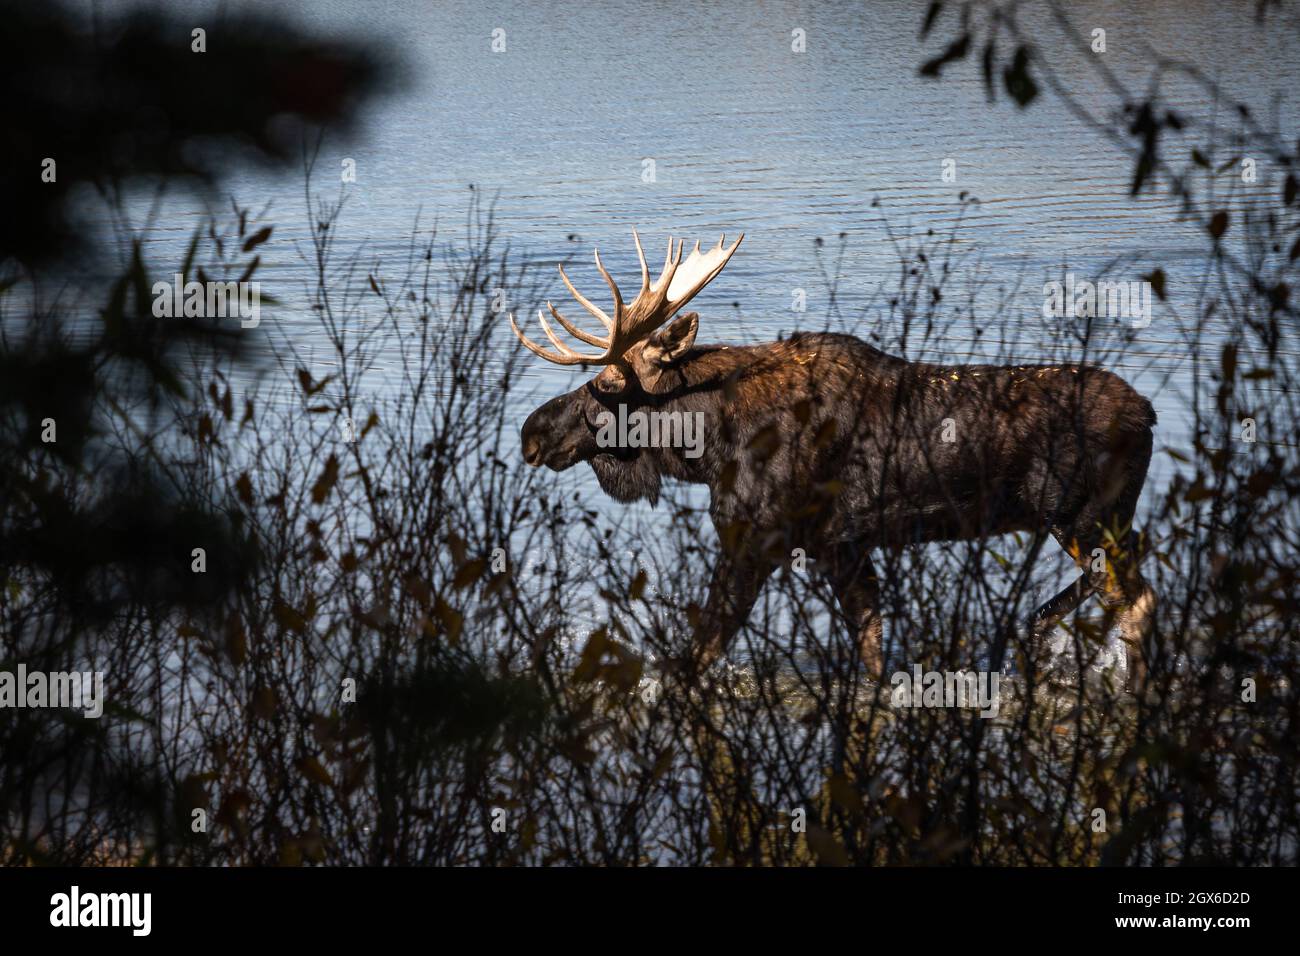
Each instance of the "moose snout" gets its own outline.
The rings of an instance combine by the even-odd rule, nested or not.
[[[552,426],[552,415],[549,403],[534,411],[527,419],[521,429],[521,448],[524,459],[529,465],[536,467],[544,463],[548,442],[547,438]]]
[[[522,446],[523,456],[527,464],[536,467],[542,463],[542,447],[540,439],[534,434],[533,435],[527,434],[526,428],[522,437]]]
[[[534,467],[544,465],[558,471],[566,469],[584,457],[581,452],[586,434],[578,398],[573,392],[551,400],[535,410],[528,417],[521,430],[521,449],[525,462]]]

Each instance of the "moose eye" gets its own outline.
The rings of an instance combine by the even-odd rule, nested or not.
[[[616,394],[622,392],[626,387],[626,379],[621,373],[615,374],[614,370],[608,370],[594,379],[593,384],[598,391],[604,394]]]

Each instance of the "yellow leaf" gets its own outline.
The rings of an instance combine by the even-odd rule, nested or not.
[[[332,780],[329,774],[317,758],[309,756],[298,761],[296,766],[303,775],[314,782],[327,786],[332,786]]]
[[[805,834],[808,845],[817,858],[820,865],[831,866],[849,866],[849,861],[847,853],[842,845],[830,832],[815,824],[809,823]]]
[[[236,490],[239,498],[246,506],[252,506],[254,502],[252,483],[246,471],[240,475],[236,482]]]
[[[328,459],[322,472],[312,487],[311,496],[314,503],[322,504],[337,482],[339,474],[339,464],[337,458],[331,454]]]
[[[480,558],[463,564],[457,571],[453,581],[453,587],[459,590],[471,585],[480,578],[486,569],[486,561]]]

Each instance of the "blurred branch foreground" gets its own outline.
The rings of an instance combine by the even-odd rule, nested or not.
[[[1206,267],[1217,280],[1198,302],[1198,328],[1226,319],[1230,334],[1196,366],[1188,406],[1194,440],[1142,523],[1154,550],[1143,570],[1161,598],[1150,671],[1130,695],[1109,672],[1086,676],[1105,653],[1104,624],[1082,610],[1065,627],[1066,650],[1081,677],[1049,681],[1038,652],[1016,633],[996,707],[903,705],[893,684],[866,680],[854,634],[817,575],[791,562],[750,615],[734,665],[685,680],[668,663],[685,659],[716,543],[690,496],[668,488],[657,512],[622,511],[617,525],[524,464],[517,450],[519,349],[508,350],[492,289],[518,304],[539,301],[549,280],[506,250],[477,201],[453,241],[416,228],[405,261],[371,268],[339,249],[340,205],[316,200],[308,171],[310,310],[335,369],[319,378],[288,334],[263,321],[277,367],[254,380],[219,330],[152,316],[152,284],[177,272],[250,278],[269,230],[240,208],[196,236],[188,261],[151,268],[136,254],[107,289],[86,285],[80,310],[38,294],[43,278],[14,271],[0,293],[0,438],[5,453],[0,478],[0,671],[103,673],[103,715],[96,720],[62,707],[0,707],[0,853],[6,863],[291,864],[1016,864],[1295,863],[1297,850],[1296,531],[1296,360],[1276,348],[1277,330],[1295,316],[1276,290],[1296,260],[1276,253],[1297,225],[1293,176],[1251,224],[1207,234]],[[900,550],[882,562],[888,673],[971,671],[1049,575],[1020,542],[998,539]],[[942,330],[960,296],[931,293],[957,282],[938,239],[907,248],[888,309],[863,319],[889,331]],[[1086,322],[1052,360],[1106,362]],[[366,372],[381,354],[395,391]],[[57,442],[41,440],[44,419],[56,420]],[[1242,443],[1244,418],[1262,440]]]

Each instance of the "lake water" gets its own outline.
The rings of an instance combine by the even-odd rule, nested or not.
[[[1109,364],[1153,398],[1163,422],[1157,445],[1178,443],[1185,397],[1179,378],[1189,356],[1174,314],[1191,315],[1190,297],[1206,266],[1194,225],[1177,222],[1175,205],[1160,196],[1128,197],[1132,160],[1074,118],[1046,91],[1029,110],[986,102],[976,55],[933,82],[918,77],[916,67],[954,37],[954,13],[947,10],[927,43],[918,40],[924,2],[557,2],[492,2],[287,0],[273,5],[320,34],[384,39],[405,59],[405,87],[368,110],[359,142],[326,142],[320,165],[330,179],[346,157],[358,164],[341,232],[381,258],[401,256],[414,215],[459,227],[471,183],[498,197],[498,224],[514,249],[546,261],[578,256],[570,274],[580,289],[605,294],[589,256],[594,245],[630,295],[638,273],[629,230],[639,227],[653,258],[668,233],[713,242],[720,233],[746,232],[745,244],[721,278],[692,305],[702,313],[702,341],[758,342],[798,328],[821,329],[828,320],[823,272],[842,233],[848,238],[838,302],[847,321],[899,267],[881,212],[897,236],[918,236],[952,226],[963,190],[981,199],[962,227],[959,241],[988,282],[980,301],[995,303],[997,285],[1022,287],[1000,310],[1017,331],[1016,360],[1044,359],[1054,345],[1041,315],[1043,283],[1060,276],[1066,265],[1082,277],[1115,263],[1115,276],[1134,279],[1158,264],[1168,272],[1172,309],[1161,308]],[[1229,92],[1267,112],[1274,94],[1300,89],[1295,30],[1254,24],[1251,4],[1179,0],[1153,3],[1081,2],[1067,5],[1079,31],[1106,30],[1105,54],[1075,51],[1045,13],[1026,10],[1023,19],[1087,107],[1101,109],[1113,102],[1084,57],[1097,57],[1136,90],[1145,89],[1152,49],[1195,63]],[[300,176],[245,172],[227,181],[228,191],[254,209],[271,200],[275,239],[262,248],[264,289],[290,302],[303,280],[293,240],[306,237]],[[150,251],[159,263],[187,240],[200,212],[180,207],[160,231]],[[585,374],[536,361],[527,370],[535,397],[572,389]],[[940,361],[984,356],[973,328],[960,326],[923,355]],[[215,35],[213,3],[174,1],[168,5]],[[1172,102],[1209,108],[1202,93],[1172,76],[1163,86]],[[556,479],[597,493],[593,475],[580,468]],[[272,321],[301,324],[304,348],[311,344],[310,320],[283,309]],[[1259,156],[1259,189],[1276,189],[1276,170]],[[1296,102],[1278,104],[1283,129],[1297,129]],[[510,303],[533,322],[540,302]],[[807,312],[792,310],[795,289],[807,290]],[[956,182],[942,180],[946,159],[955,160]],[[1167,463],[1158,455],[1149,494]],[[654,182],[643,178],[646,159],[654,160]],[[815,239],[828,240],[819,265]],[[792,48],[800,30],[805,50]]]

